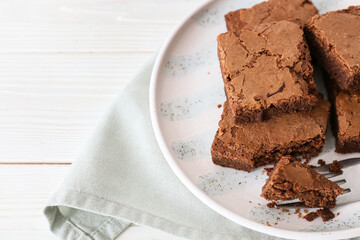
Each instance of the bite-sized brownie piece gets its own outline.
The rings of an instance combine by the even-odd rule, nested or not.
[[[219,124],[219,128],[214,139],[211,150],[212,159],[215,164],[222,166],[250,172],[254,168],[278,161],[284,155],[290,154],[293,155],[306,154],[314,156],[320,153],[325,141],[325,135],[330,105],[327,101],[321,100],[319,104],[311,110],[307,112],[301,112],[286,114],[263,122],[255,123],[235,124],[233,120],[229,105],[225,102],[222,116]]]
[[[319,62],[328,73],[332,79],[335,79],[340,88],[344,90],[352,91],[360,88],[360,6],[352,6],[347,9],[327,13],[322,15],[317,15],[312,18],[306,26],[305,29],[310,44],[314,49],[314,54]]]
[[[222,75],[224,81],[227,98],[236,123],[255,122],[259,122],[281,114],[303,110],[310,110],[318,101],[318,97],[317,88],[313,76],[313,69],[309,50],[304,38],[303,33],[299,26],[291,22],[285,21],[259,25],[251,29],[245,29],[240,32],[229,32],[218,35],[218,53]]]
[[[230,12],[225,15],[226,24],[229,31],[237,31],[242,29],[246,27],[252,27],[259,24],[263,23],[267,23],[275,21],[288,20],[296,23],[303,26],[309,21],[311,17],[319,12],[310,0],[270,0],[255,5],[251,8],[245,9],[241,9],[234,11]]]
[[[263,187],[261,196],[270,201],[284,201],[298,199],[306,205],[310,207],[318,207],[331,208],[336,206],[336,198],[343,193],[343,189],[338,185],[317,172],[308,166],[297,161],[294,157],[288,156],[283,156],[275,166],[274,170]]]

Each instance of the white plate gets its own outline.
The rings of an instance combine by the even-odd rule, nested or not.
[[[150,89],[150,108],[153,127],[161,149],[170,166],[177,176],[194,195],[211,208],[232,221],[252,229],[276,236],[290,238],[329,239],[347,238],[356,236],[360,236],[360,203],[355,203],[338,207],[333,211],[342,213],[334,219],[324,224],[319,218],[310,223],[303,219],[299,219],[295,214],[289,215],[278,210],[266,208],[267,202],[260,197],[261,188],[267,177],[260,168],[250,173],[217,166],[212,163],[210,152],[211,143],[215,134],[222,110],[217,108],[217,104],[222,104],[225,99],[217,55],[216,36],[226,30],[224,19],[224,14],[231,10],[250,7],[261,0],[218,0],[207,3],[185,19],[165,44],[159,54],[153,70]],[[329,133],[323,152],[311,162],[316,163],[319,158],[327,160],[342,159],[360,154],[339,155],[334,152],[334,138]],[[359,4],[359,1],[313,0],[321,13],[346,7],[350,4]],[[317,73],[317,79],[322,77]]]

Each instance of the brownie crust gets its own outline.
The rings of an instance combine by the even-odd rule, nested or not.
[[[343,189],[338,185],[315,171],[305,164],[301,163],[291,156],[284,156],[275,166],[265,185],[263,187],[261,196],[270,201],[277,201],[279,200],[284,201],[298,199],[306,205],[310,207],[317,207],[332,208],[336,206],[336,198],[343,193]]]
[[[301,112],[286,114],[263,122],[255,123],[235,124],[233,120],[229,105],[225,102],[222,116],[219,124],[219,128],[214,139],[211,150],[212,159],[215,164],[222,166],[251,172],[254,168],[278,161],[284,155],[290,154],[293,155],[306,155],[315,156],[319,154],[324,144],[330,103],[322,99],[318,105],[308,112]]]
[[[282,21],[278,22],[258,25],[251,29],[245,29],[240,32],[229,32],[218,35],[218,55],[227,98],[236,123],[258,122],[287,113],[298,111],[310,110],[318,101],[318,97],[317,88],[313,76],[313,69],[309,50],[304,37],[303,32],[298,25],[288,21]]]
[[[311,17],[319,12],[310,0],[270,0],[255,5],[251,8],[245,9],[241,9],[234,11],[230,12],[225,15],[226,24],[229,31],[237,31],[242,29],[246,27],[252,27],[259,24],[264,23],[269,23],[269,22],[285,20],[291,21],[303,26],[309,21]]]
[[[335,11],[320,15],[314,16],[305,27],[305,31],[310,45],[314,51],[313,52],[318,61],[329,74],[331,78],[335,80],[340,88],[347,91],[360,90],[360,30],[360,6],[353,6],[343,10]]]

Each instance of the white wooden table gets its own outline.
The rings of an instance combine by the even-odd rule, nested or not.
[[[48,224],[42,214],[42,209],[46,201],[60,183],[88,137],[96,122],[124,85],[159,47],[180,20],[205,0],[16,0],[1,0],[0,5],[0,239],[55,239],[48,229]],[[132,226],[117,239],[180,239],[153,229],[137,226]]]

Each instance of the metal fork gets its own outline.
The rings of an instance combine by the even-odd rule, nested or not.
[[[315,170],[327,178],[341,186],[344,190],[343,195],[338,196],[337,201],[337,206],[338,206],[354,202],[360,201],[360,158],[352,158],[346,159],[339,161],[339,162],[343,167],[339,174],[330,173],[329,168],[330,164],[313,168]],[[295,207],[302,203],[300,203],[299,200],[294,200],[290,201],[282,202],[275,205],[278,207]],[[302,207],[306,207],[305,205],[301,205]]]

